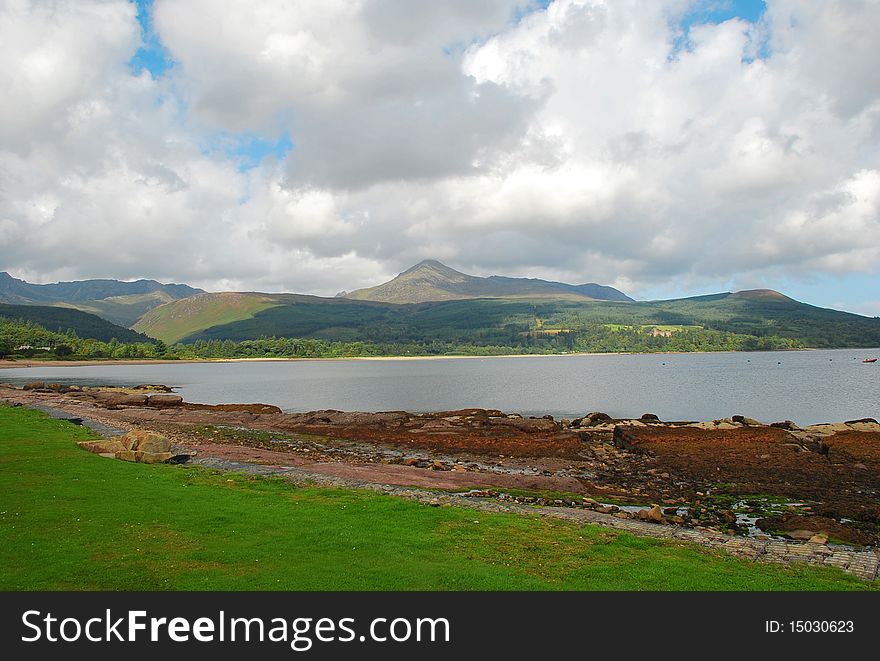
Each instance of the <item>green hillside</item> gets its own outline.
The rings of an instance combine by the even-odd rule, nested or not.
[[[212,327],[220,327],[251,318],[257,313],[278,304],[272,295],[249,293],[205,293],[154,308],[142,316],[133,326],[134,330],[169,343],[177,342],[186,337]]]
[[[109,297],[101,300],[95,300],[73,303],[56,303],[60,307],[69,307],[93,314],[121,326],[130,327],[142,316],[149,311],[161,305],[178,300],[162,290],[148,293]]]
[[[0,304],[0,317],[13,320],[20,320],[38,325],[51,332],[62,333],[73,330],[80,339],[94,339],[107,342],[115,338],[120,342],[150,342],[150,338],[138,332],[114,324],[93,314],[70,308],[50,306]]]
[[[474,299],[403,305],[305,296],[246,294],[204,295],[166,305],[149,312],[135,328],[167,342],[175,341],[222,340],[242,341],[266,337],[316,338],[329,341],[416,344],[438,342],[484,346],[530,347],[553,340],[559,347],[584,350],[641,350],[652,347],[679,350],[678,343],[663,337],[642,341],[651,328],[672,328],[673,339],[680,339],[679,333],[689,336],[698,351],[708,333],[726,333],[741,336],[737,348],[773,348],[761,344],[762,337],[794,341],[776,346],[841,347],[880,346],[880,320],[803,304],[776,293],[759,291],[650,302],[581,301],[552,299]],[[710,346],[720,346],[715,336]]]

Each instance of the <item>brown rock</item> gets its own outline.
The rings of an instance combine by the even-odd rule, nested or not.
[[[640,510],[638,514],[639,519],[647,521],[658,522],[658,523],[663,521],[663,515],[659,506],[656,505],[652,507],[653,508]]]
[[[740,415],[735,415],[730,418],[734,422],[748,426],[763,426],[763,423],[755,419]]]
[[[592,412],[581,418],[581,426],[590,426],[604,422],[608,422],[612,420],[611,416],[602,412]]]
[[[100,391],[92,395],[98,404],[106,407],[121,406],[144,406],[148,399],[146,395],[132,394],[117,392]]]
[[[131,450],[120,450],[115,453],[115,458],[119,460],[134,462],[136,461],[136,455],[135,451]]]
[[[816,531],[804,530],[795,530],[786,533],[787,536],[793,539],[806,541],[817,535]]]
[[[146,464],[163,463],[170,459],[174,454],[170,452],[137,452],[136,455],[139,455],[138,461]]]
[[[139,384],[132,389],[139,390],[150,390],[156,392],[172,393],[172,389],[166,385],[162,384]]]
[[[827,544],[828,540],[828,536],[824,534],[820,533],[814,535],[807,540],[811,543],[822,544]]]
[[[148,396],[147,404],[152,407],[162,408],[179,406],[183,404],[183,400],[182,396],[174,394],[156,394]]]
[[[122,445],[122,449],[154,453],[160,453],[169,452],[171,448],[171,442],[164,436],[155,432],[135,430],[114,439]]]
[[[116,439],[104,439],[106,440],[83,441],[78,443],[79,447],[91,452],[99,454],[105,454],[110,453],[114,454],[118,451],[126,449],[120,441]]]

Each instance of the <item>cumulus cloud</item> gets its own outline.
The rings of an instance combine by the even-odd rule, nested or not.
[[[175,65],[155,77],[127,66],[142,38],[133,5],[120,0],[45,3],[11,0],[0,7],[0,82],[8,92],[0,101],[0,257],[6,270],[37,281],[79,277],[153,277],[215,288],[290,290],[327,294],[373,284],[426,257],[440,258],[469,271],[609,283],[633,293],[698,292],[744,283],[773,287],[774,281],[877,272],[880,249],[880,3],[872,0],[817,3],[771,0],[757,24],[735,18],[721,23],[683,24],[698,1],[557,0],[544,7],[524,1],[417,3],[383,0],[289,3],[282,0],[154,2],[153,27]],[[247,170],[221,147],[223,139],[238,135],[270,140],[289,135],[293,150]]]

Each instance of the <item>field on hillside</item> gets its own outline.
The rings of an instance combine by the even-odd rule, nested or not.
[[[437,508],[368,491],[297,488],[282,480],[251,477],[182,466],[134,464],[103,458],[79,449],[74,442],[90,437],[90,431],[27,409],[0,406],[0,536],[0,589],[9,590],[209,590],[391,590],[589,590],[798,590],[871,589],[878,587],[836,570],[750,563],[698,549],[555,520],[481,513],[461,508]]]

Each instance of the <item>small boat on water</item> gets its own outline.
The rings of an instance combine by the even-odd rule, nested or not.
[[[877,362],[878,358],[868,358],[863,360],[864,363],[873,363]]]

